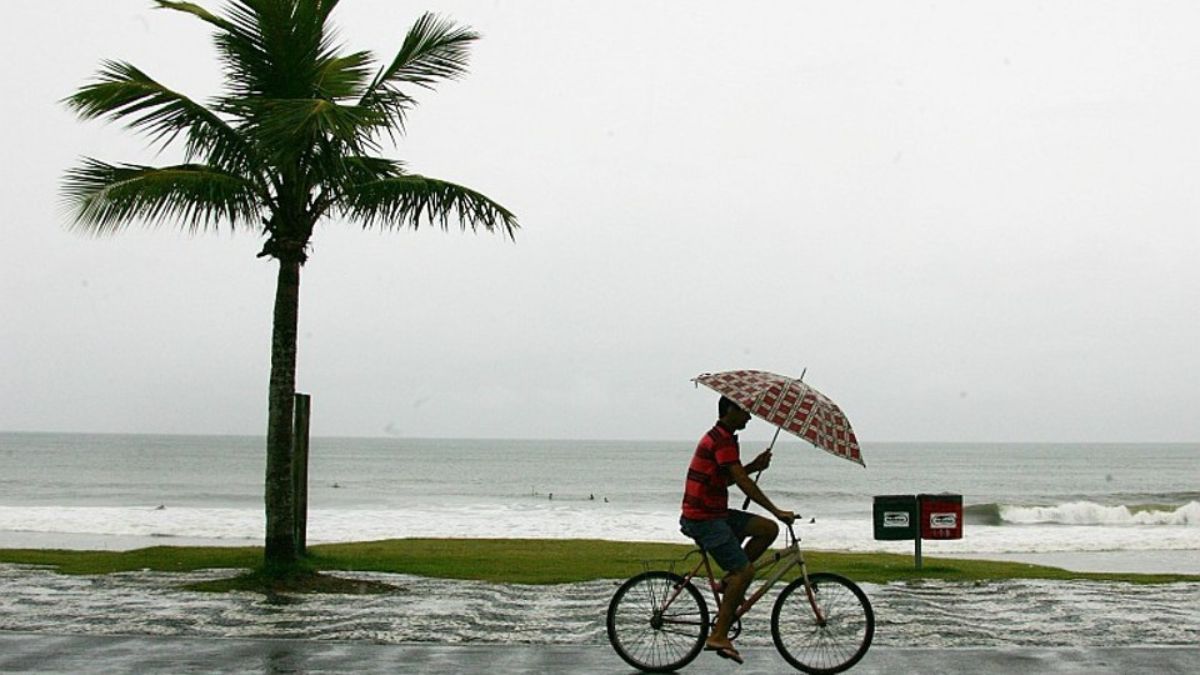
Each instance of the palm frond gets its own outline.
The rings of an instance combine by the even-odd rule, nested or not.
[[[318,186],[311,202],[312,213],[318,218],[324,216],[332,206],[342,201],[346,195],[356,193],[361,185],[404,176],[404,162],[372,156],[348,155],[339,147],[333,144],[321,144],[317,153],[310,158],[311,177]]]
[[[344,158],[343,164],[352,175],[352,178],[356,184],[364,184],[370,182],[403,176],[404,161],[370,156],[351,156]]]
[[[241,225],[257,226],[265,205],[255,187],[241,176],[203,165],[187,164],[163,167],[153,167],[129,164],[115,165],[86,157],[80,166],[67,172],[63,184],[63,194],[74,216],[75,229],[98,234],[114,233],[135,220],[159,225],[166,221],[176,221],[192,232],[210,229],[225,223],[233,227]]]
[[[230,0],[222,28],[214,38],[229,76],[227,80],[233,97],[259,96],[280,99],[309,97],[315,95],[325,62],[337,58],[337,49],[326,23],[333,6],[328,1],[314,0]]]
[[[164,146],[169,145],[182,133],[186,135],[185,153],[188,161],[202,156],[210,164],[246,163],[250,155],[249,149],[233,128],[213,111],[185,96],[159,83],[143,71],[125,62],[105,61],[95,80],[64,100],[65,104],[83,119],[107,118],[125,122],[128,128],[146,134],[152,142]]]
[[[244,131],[254,138],[256,149],[273,163],[280,164],[291,158],[314,153],[317,145],[328,142],[340,148],[344,154],[361,154],[374,149],[376,145],[370,132],[378,123],[378,115],[375,111],[357,106],[346,106],[323,98],[302,98],[279,100],[255,100]]]
[[[318,8],[319,18],[322,23],[327,23],[329,16],[339,3],[341,0],[318,0]]]
[[[316,83],[317,95],[332,100],[344,100],[359,97],[369,81],[370,75],[369,69],[372,62],[371,52],[362,51],[345,56],[327,58],[322,62]]]
[[[352,155],[348,156],[336,148],[328,148],[311,158],[315,174],[321,178],[320,183],[327,199],[332,195],[342,195],[356,192],[359,186],[404,176],[403,162],[377,157]]]
[[[190,14],[223,30],[230,30],[232,27],[230,23],[221,17],[213,14],[199,5],[189,2],[181,2],[169,0],[155,0],[160,9],[169,9]]]
[[[448,230],[451,215],[455,213],[462,228],[474,231],[481,227],[488,231],[499,229],[512,240],[519,226],[515,216],[507,209],[476,191],[448,182],[416,175],[405,175],[358,185],[345,195],[337,207],[344,215],[361,220],[367,228],[378,226],[385,229],[418,228],[423,222]]]
[[[388,67],[381,71],[375,84],[409,83],[430,89],[438,79],[454,79],[466,73],[470,44],[481,37],[470,28],[458,27],[451,21],[427,12],[411,27],[396,57]]]
[[[466,72],[470,44],[480,38],[472,29],[456,27],[452,22],[427,12],[411,27],[397,55],[389,65],[381,70],[362,97],[361,105],[380,109],[388,116],[389,126],[403,130],[405,116],[414,103],[412,98],[400,90],[400,86],[406,84],[431,89],[438,80],[455,79]]]

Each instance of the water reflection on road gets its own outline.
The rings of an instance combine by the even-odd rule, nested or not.
[[[367,596],[311,595],[281,603],[250,593],[207,594],[178,590],[179,584],[233,575],[232,570],[181,574],[143,572],[93,576],[70,576],[32,567],[0,564],[0,630],[107,635],[164,635],[210,637],[260,637],[328,640],[362,640],[388,644],[411,642],[468,643],[605,644],[604,611],[617,584],[607,581],[547,586],[508,585],[429,579],[404,575],[361,573],[344,576],[388,582],[401,588],[393,594]],[[1137,585],[1105,582],[1019,580],[981,583],[919,582],[864,586],[875,607],[878,625],[874,644],[890,646],[954,647],[1031,645],[1040,647],[1186,645],[1200,644],[1200,584]],[[741,645],[770,645],[768,598],[745,619]]]

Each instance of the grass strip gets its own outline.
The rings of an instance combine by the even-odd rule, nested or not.
[[[0,549],[0,562],[47,566],[66,574],[104,574],[145,570],[181,572],[209,569],[235,569],[251,571],[227,582],[204,583],[205,590],[373,592],[360,582],[325,582],[331,577],[313,573],[347,571],[399,573],[438,578],[538,585],[624,578],[648,569],[673,569],[683,573],[697,558],[682,559],[693,549],[688,545],[593,540],[466,539],[397,539],[378,541],[315,545],[287,584],[287,574],[271,574],[262,569],[261,547],[154,547],[128,551],[77,551],[30,549]],[[1200,575],[1071,572],[1063,569],[1022,563],[926,557],[922,570],[916,570],[911,555],[814,551],[805,553],[810,571],[835,572],[861,582],[884,583],[934,579],[957,582],[1023,579],[1121,581],[1146,584],[1200,581]]]

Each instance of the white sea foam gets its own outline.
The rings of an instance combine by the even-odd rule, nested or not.
[[[321,543],[413,537],[514,538],[552,539],[584,538],[685,543],[677,528],[677,511],[661,509],[634,509],[607,504],[586,502],[571,504],[515,504],[417,505],[403,509],[312,509],[308,516],[308,542]],[[238,545],[260,541],[265,530],[262,509],[209,508],[41,507],[0,506],[0,547],[4,547],[5,532],[79,535],[143,538],[156,543],[170,544],[172,538],[222,540]],[[927,541],[924,548],[930,554],[1009,552],[1200,550],[1200,531],[1192,519],[1178,526],[1136,527],[1131,523],[1075,525],[1067,524],[1046,525],[1044,521],[998,526],[967,526],[961,540]],[[912,541],[875,542],[869,513],[856,520],[818,518],[815,522],[801,521],[796,530],[808,548],[835,550],[912,552]]]
[[[1005,522],[1017,524],[1047,524],[1129,526],[1177,526],[1200,527],[1200,502],[1191,502],[1175,509],[1143,509],[1134,511],[1123,505],[1109,506],[1082,501],[1050,506],[1000,506],[1000,516]]]

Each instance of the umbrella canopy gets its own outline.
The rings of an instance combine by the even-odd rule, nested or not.
[[[849,421],[839,407],[824,395],[799,380],[764,371],[750,370],[737,370],[701,375],[692,380],[703,385],[732,400],[749,413],[798,437],[806,440],[822,450],[865,466],[857,440]]]

